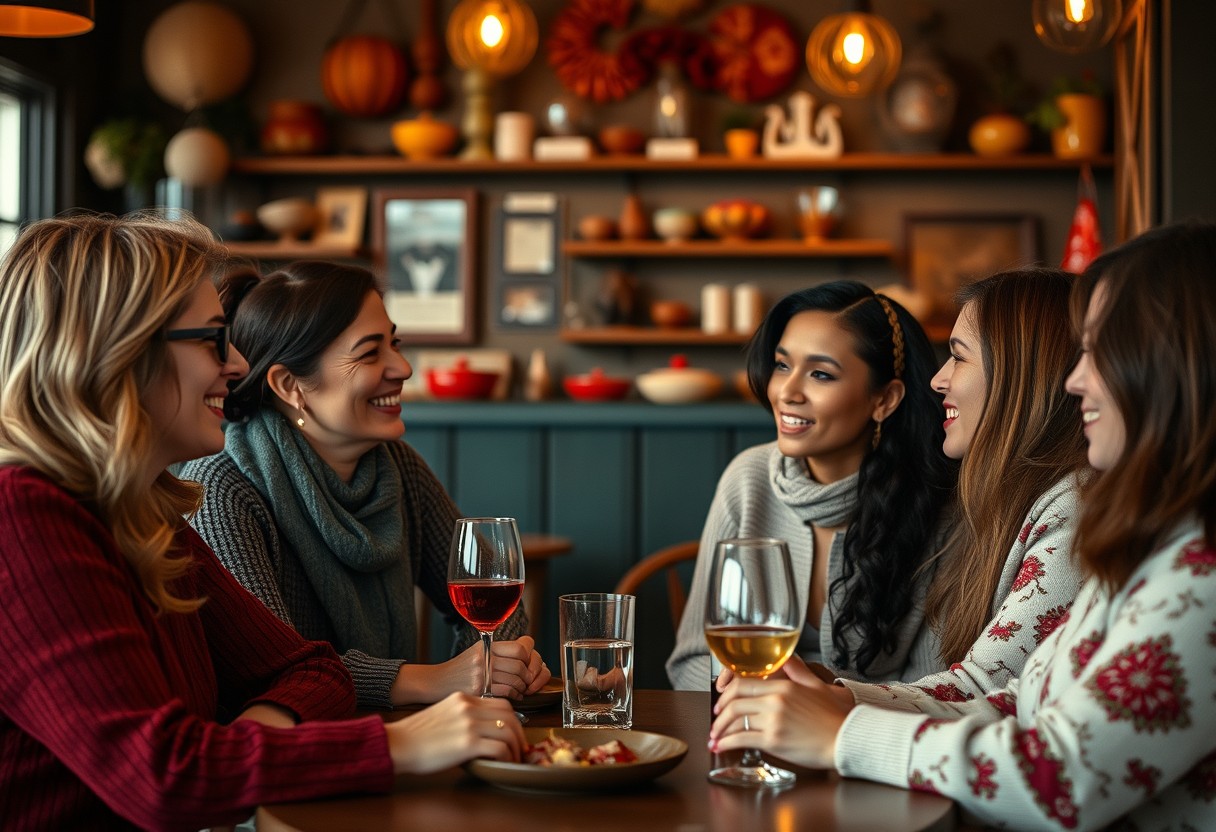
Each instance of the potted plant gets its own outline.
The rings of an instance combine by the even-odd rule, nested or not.
[[[729,156],[738,159],[746,159],[755,155],[759,146],[760,136],[757,116],[749,110],[743,109],[735,109],[725,115],[722,124],[724,146]]]
[[[84,161],[95,182],[104,189],[126,188],[128,210],[147,206],[151,200],[151,189],[155,182],[164,175],[163,159],[167,140],[166,132],[161,125],[132,118],[114,118],[94,129],[84,153]]]
[[[1087,71],[1077,78],[1060,76],[1054,80],[1047,94],[1027,116],[1027,121],[1051,133],[1053,153],[1060,158],[1089,158],[1097,155],[1102,151],[1105,141],[1106,113],[1103,89],[1091,72]]]
[[[992,157],[1009,156],[1023,151],[1030,143],[1030,131],[1024,119],[1014,113],[1024,112],[1029,100],[1030,88],[1018,69],[1015,52],[1008,43],[999,43],[986,55],[985,98],[990,112],[974,122],[969,131],[968,137],[971,147],[978,155]]]

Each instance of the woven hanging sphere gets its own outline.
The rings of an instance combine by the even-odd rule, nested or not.
[[[355,117],[373,117],[385,115],[397,109],[403,100],[409,76],[403,53],[396,45],[384,38],[367,35],[352,35],[338,40],[326,50],[322,60],[321,75],[323,91],[327,99],[341,112]]]
[[[208,128],[192,127],[180,131],[167,144],[164,157],[164,167],[168,175],[191,187],[205,187],[222,181],[229,167],[230,155],[226,142],[217,134]]]
[[[478,69],[495,76],[507,76],[519,72],[530,62],[536,51],[539,37],[537,20],[529,6],[519,0],[463,0],[452,13],[447,26],[447,44],[453,63],[463,69]]]
[[[859,98],[878,92],[892,82],[898,73],[902,51],[900,40],[893,27],[881,17],[859,11],[826,16],[813,30],[806,48],[806,61],[813,81],[826,92],[842,97]]]
[[[165,100],[186,111],[221,100],[237,92],[249,77],[253,61],[253,39],[244,21],[230,10],[216,3],[191,0],[170,7],[154,20],[143,43],[143,70],[153,90]]]

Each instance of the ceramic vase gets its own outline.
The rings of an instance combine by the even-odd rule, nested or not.
[[[1103,100],[1096,96],[1084,94],[1066,94],[1057,96],[1055,103],[1067,120],[1065,125],[1052,131],[1052,144],[1054,155],[1060,158],[1087,158],[1096,156],[1101,152],[1105,137],[1105,105]]]
[[[626,198],[618,222],[618,232],[621,240],[644,240],[650,236],[650,220],[639,197],[631,193]]]

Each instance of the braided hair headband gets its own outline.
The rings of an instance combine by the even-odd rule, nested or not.
[[[897,379],[902,377],[905,360],[905,347],[902,329],[894,308],[886,297],[875,293],[874,297],[884,309],[892,330],[894,353],[894,374]]]

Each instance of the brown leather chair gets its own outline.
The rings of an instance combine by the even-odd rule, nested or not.
[[[646,557],[630,569],[618,582],[614,591],[621,594],[635,594],[639,586],[650,577],[661,570],[666,570],[667,591],[673,632],[677,631],[686,601],[686,593],[676,566],[681,562],[695,559],[699,550],[699,541],[691,540],[666,547]]]

